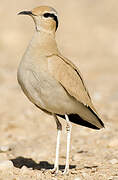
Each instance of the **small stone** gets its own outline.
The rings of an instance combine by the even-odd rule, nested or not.
[[[46,170],[43,168],[40,170],[44,173]]]
[[[92,173],[95,173],[96,171],[95,167],[94,169],[91,170]]]
[[[82,173],[82,175],[84,178],[89,179],[91,177],[86,173]]]
[[[117,159],[113,159],[109,161],[111,164],[117,164],[118,162],[118,160]]]
[[[23,174],[27,175],[29,173],[29,169],[25,166],[22,166],[21,170]]]
[[[78,153],[88,153],[88,151],[80,150],[78,151],[76,152]]]
[[[29,169],[25,166],[22,166],[21,170],[25,171]]]
[[[53,176],[51,180],[56,180],[58,179],[54,177]]]
[[[4,169],[8,169],[13,167],[13,165],[12,161],[8,160],[4,160],[6,161],[0,161],[0,170]]]
[[[78,171],[75,170],[71,171],[71,174],[77,174],[77,172]]]
[[[2,146],[0,148],[0,152],[6,152],[10,150],[10,147],[7,145]]]
[[[75,179],[73,180],[83,180],[79,177],[75,177]]]

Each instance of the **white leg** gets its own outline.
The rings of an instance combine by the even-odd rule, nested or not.
[[[70,144],[71,130],[71,124],[69,120],[68,115],[65,115],[66,120],[67,124],[66,131],[67,129],[67,146],[66,159],[66,164],[65,169],[63,173],[64,174],[68,174],[69,170],[69,156],[70,148]]]
[[[59,164],[58,166],[59,158],[59,153],[60,141],[60,137],[62,129],[62,125],[61,124],[57,118],[58,117],[54,114],[52,115],[54,116],[57,126],[57,139],[56,152],[56,156],[55,160],[54,169],[53,168],[52,173],[56,173],[57,174],[59,170]]]

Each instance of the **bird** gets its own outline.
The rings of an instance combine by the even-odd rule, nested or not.
[[[59,120],[59,117],[66,120],[67,126],[66,124],[67,138],[66,157],[65,168],[63,174],[69,174],[69,159],[70,149],[71,129],[72,127],[71,122],[77,124],[90,128],[94,129],[98,129],[104,128],[104,124],[100,118],[93,104],[90,96],[80,71],[76,65],[71,61],[63,56],[58,49],[57,44],[55,38],[56,33],[59,24],[57,11],[53,8],[49,6],[40,6],[35,8],[30,11],[27,10],[19,12],[18,15],[28,15],[33,19],[35,27],[35,31],[33,36],[22,58],[18,68],[17,75],[18,82],[20,85],[24,93],[33,104],[44,112],[53,116],[56,123],[57,129],[57,133],[56,156],[54,166],[52,172],[56,174],[59,172],[59,158],[60,138],[62,129],[62,125]]]

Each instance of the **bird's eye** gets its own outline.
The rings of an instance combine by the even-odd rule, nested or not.
[[[52,13],[45,13],[44,12],[43,17],[48,18],[52,18],[56,23],[56,30],[58,27],[58,19],[56,15]]]
[[[45,13],[43,16],[46,18],[50,17],[50,13]]]

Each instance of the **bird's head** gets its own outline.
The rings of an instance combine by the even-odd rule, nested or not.
[[[51,32],[55,32],[57,30],[58,26],[58,19],[56,10],[51,7],[47,6],[39,6],[41,7],[37,7],[30,11],[23,11],[18,14],[19,15],[28,15],[32,17],[35,23],[36,30],[39,31],[45,31],[51,33]]]

